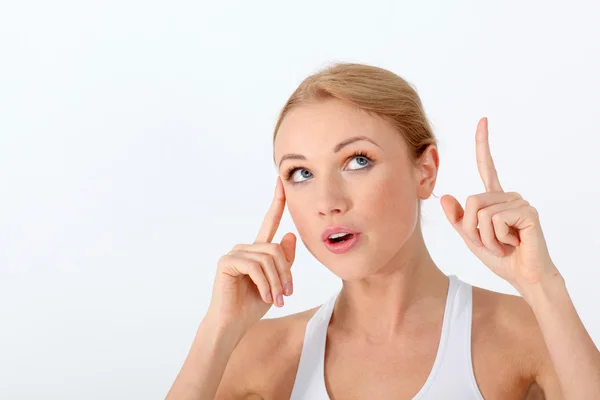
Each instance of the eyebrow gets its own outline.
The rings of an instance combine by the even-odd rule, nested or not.
[[[381,148],[378,144],[368,137],[366,136],[354,136],[343,141],[339,143],[333,148],[333,152],[336,153],[346,146],[357,141],[361,141],[362,140],[370,142]],[[291,153],[283,156],[279,163],[278,168],[280,168],[282,162],[287,159],[293,159],[306,160],[306,157],[300,154]]]

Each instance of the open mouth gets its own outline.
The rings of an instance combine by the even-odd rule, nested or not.
[[[346,241],[353,238],[354,236],[354,234],[347,234],[345,235],[340,237],[334,238],[329,238],[326,240],[330,243],[338,243]]]
[[[354,248],[357,244],[361,235],[360,233],[347,233],[345,234],[335,234],[330,237],[325,241],[325,245],[329,251],[335,254],[343,254],[349,251]]]

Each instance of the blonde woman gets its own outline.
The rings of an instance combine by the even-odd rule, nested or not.
[[[423,240],[420,222],[421,201],[430,197],[435,186],[439,165],[437,143],[418,96],[409,83],[387,70],[363,64],[336,64],[304,79],[280,112],[273,137],[274,157],[278,174],[273,202],[253,244],[238,244],[219,260],[211,302],[181,370],[166,399],[457,399],[600,399],[600,355],[574,309],[563,278],[549,255],[536,209],[518,193],[503,191],[489,150],[487,118],[481,118],[476,129],[476,164],[487,191],[468,197],[464,210],[455,198],[447,194],[440,199],[445,214],[469,248],[488,268],[515,287],[522,296],[507,295],[473,286],[452,275],[446,276],[434,263]],[[286,203],[301,240],[312,255],[344,281],[341,290],[319,307],[281,318],[261,319],[272,305],[283,306],[284,296],[292,295],[296,236],[288,232],[278,244],[272,242]]]

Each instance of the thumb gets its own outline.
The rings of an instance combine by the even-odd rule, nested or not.
[[[293,233],[289,232],[283,236],[280,244],[283,250],[285,256],[287,260],[291,263],[293,263],[295,259],[296,245],[296,237]]]
[[[461,223],[464,216],[464,211],[457,199],[450,195],[445,195],[440,198],[440,202],[444,212],[447,218],[452,225],[462,237]]]

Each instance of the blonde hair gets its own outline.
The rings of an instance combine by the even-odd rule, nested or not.
[[[402,136],[408,146],[411,161],[416,162],[430,144],[437,145],[438,143],[428,120],[419,96],[411,84],[391,71],[378,67],[364,64],[352,63],[337,63],[305,78],[291,95],[281,110],[274,130],[273,137],[274,142],[283,118],[293,108],[303,104],[317,102],[333,98],[357,107],[372,115],[377,115],[391,122]]]
[[[372,115],[378,116],[390,122],[397,130],[407,145],[411,162],[415,165],[428,146],[438,144],[423,107],[421,100],[414,87],[407,81],[390,71],[379,67],[356,63],[336,63],[305,78],[291,95],[281,110],[273,134],[273,144],[283,119],[290,110],[303,104],[313,103],[329,99],[336,99],[361,109]]]

